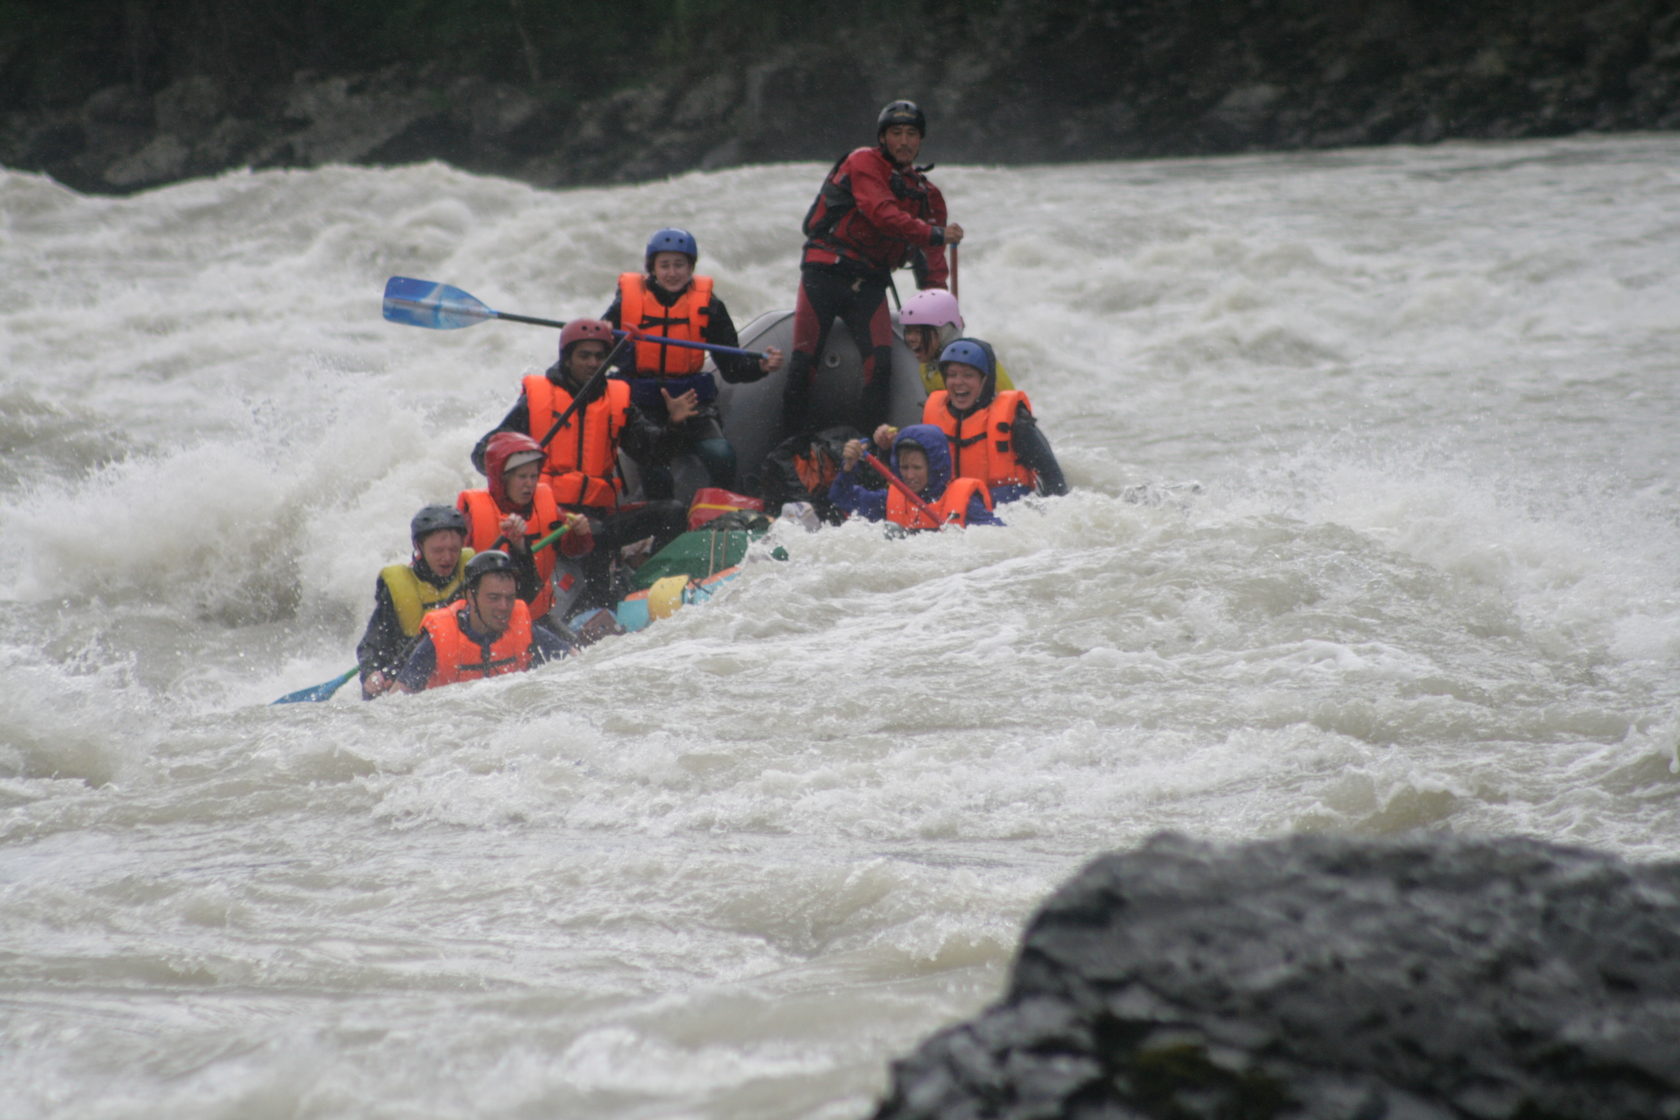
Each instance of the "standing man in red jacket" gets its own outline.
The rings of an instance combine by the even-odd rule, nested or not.
[[[947,209],[940,191],[915,164],[926,130],[925,116],[914,102],[900,100],[888,104],[877,117],[877,146],[859,148],[838,161],[825,180],[804,221],[805,243],[796,305],[794,342],[784,394],[783,433],[798,434],[814,426],[808,407],[812,381],[833,320],[840,317],[862,354],[864,383],[861,415],[855,419],[861,430],[870,431],[888,418],[892,326],[885,296],[893,271],[909,263],[915,271],[918,288],[945,288],[948,271],[943,246],[961,243],[963,227],[947,223]],[[821,418],[826,424],[845,418]]]

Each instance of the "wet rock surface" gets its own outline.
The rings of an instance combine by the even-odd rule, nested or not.
[[[913,97],[930,113],[929,159],[986,163],[1041,162],[1563,135],[1587,130],[1680,129],[1680,12],[1657,0],[1609,0],[1486,7],[1389,0],[1343,7],[1265,0],[1254,3],[1073,0],[1052,4],[1007,0],[953,23],[954,30],[851,28],[814,20],[809,40],[714,50],[697,43],[680,64],[582,98],[552,82],[505,72],[458,74],[444,60],[332,74],[297,69],[284,82],[247,85],[235,73],[151,75],[146,82],[12,94],[0,113],[0,166],[45,172],[80,190],[124,192],[237,167],[310,167],[330,163],[384,165],[431,159],[549,187],[629,181],[755,162],[833,158],[871,138],[875,111],[890,98]],[[563,68],[561,60],[544,60],[531,74]]]
[[[945,1030],[894,1067],[892,1087],[875,1120],[1059,1117],[1283,1118],[1620,1118],[1680,1115],[1680,864],[1635,866],[1605,855],[1516,838],[1484,841],[1437,837],[1378,841],[1309,837],[1223,848],[1168,835],[1131,852],[1100,857],[1054,895],[1028,926],[1007,996],[972,1022]]]

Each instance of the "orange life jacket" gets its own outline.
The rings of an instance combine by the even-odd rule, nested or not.
[[[602,396],[581,407],[547,445],[543,474],[557,504],[565,506],[615,507],[622,484],[616,475],[618,440],[628,421],[631,398],[630,386],[620,379],[608,378]],[[531,437],[540,443],[558,417],[572,403],[572,394],[540,374],[525,377],[523,382],[528,411]]]
[[[945,524],[966,526],[970,499],[978,493],[988,511],[994,507],[989,489],[976,478],[960,477],[953,480],[939,500],[925,503],[940,520],[935,524],[894,485],[888,488],[886,503],[886,518],[909,529],[936,529]]]
[[[713,286],[712,277],[696,275],[674,304],[667,309],[651,290],[645,274],[623,273],[619,279],[620,321],[624,326],[669,338],[698,342],[706,341],[703,335],[710,322]],[[635,351],[637,373],[644,376],[685,376],[701,371],[706,355],[706,351],[685,347],[666,346],[638,339]]]
[[[924,407],[923,422],[941,427],[950,442],[953,478],[977,478],[990,486],[1015,485],[1031,489],[1037,485],[1036,474],[1018,462],[1010,434],[1017,411],[1021,407],[1031,412],[1030,401],[1022,390],[999,391],[987,408],[960,419],[946,407],[948,391],[940,390],[930,395]]]
[[[482,646],[467,636],[460,619],[466,608],[446,607],[429,612],[422,621],[422,629],[430,636],[436,655],[435,667],[426,684],[427,689],[453,683],[526,670],[531,667],[532,622],[529,610],[523,601],[515,601],[508,629],[489,646]]]
[[[487,490],[460,491],[457,505],[467,516],[469,524],[468,542],[476,552],[491,549],[501,535],[499,522],[509,513],[497,505]],[[526,521],[525,541],[532,543],[551,532],[564,519],[547,484],[538,483],[532,498],[533,513]],[[554,600],[552,576],[556,564],[555,547],[551,546],[536,553],[534,559],[537,573],[541,581],[541,589],[529,604],[532,617],[543,617],[552,608]]]

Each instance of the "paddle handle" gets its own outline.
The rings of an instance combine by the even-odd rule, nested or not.
[[[530,551],[533,555],[543,549],[552,545],[571,528],[572,524],[568,522],[531,544]],[[511,543],[506,536],[500,536],[492,543],[491,550],[502,550]]]
[[[559,321],[498,311],[491,312],[495,318],[509,321],[555,328],[563,328],[567,325],[565,321]]]
[[[569,521],[531,545],[531,550],[533,554],[553,544],[568,531],[572,528],[572,523]]]

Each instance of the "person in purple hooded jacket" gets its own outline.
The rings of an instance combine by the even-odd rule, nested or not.
[[[892,484],[884,490],[869,489],[860,484],[856,468],[864,452],[862,440],[849,441],[843,449],[842,470],[830,486],[829,499],[839,510],[874,521],[886,520],[910,530],[934,529],[949,525],[1004,525],[992,511],[992,498],[984,483],[972,478],[952,478],[950,448],[943,432],[931,423],[906,426],[894,439],[890,467],[916,499]]]

